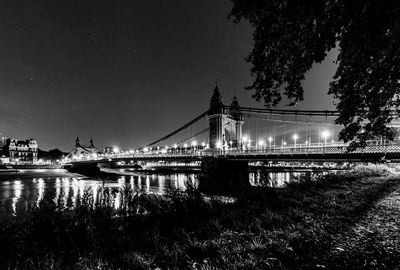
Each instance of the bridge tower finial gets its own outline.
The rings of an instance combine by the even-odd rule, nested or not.
[[[75,146],[78,147],[80,146],[80,142],[78,134],[76,138],[76,142]]]
[[[232,101],[232,102],[230,106],[230,114],[233,118],[234,119],[239,121],[242,120],[242,115],[239,109],[240,106],[239,105],[238,100],[235,94]]]
[[[219,91],[218,85],[216,83],[210,102],[209,115],[215,114],[222,113],[223,109],[223,101],[222,96]]]

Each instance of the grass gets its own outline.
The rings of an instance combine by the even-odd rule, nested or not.
[[[27,211],[3,217],[0,224],[0,269],[208,269],[303,269],[334,268],[337,264],[329,253],[334,237],[340,232],[345,231],[358,220],[381,198],[399,186],[400,182],[392,169],[381,165],[371,169],[364,165],[344,174],[330,174],[314,179],[301,178],[283,188],[253,187],[236,194],[234,202],[227,203],[215,197],[205,198],[195,187],[189,187],[186,192],[172,191],[163,197],[142,193],[134,193],[128,187],[120,193],[120,208],[116,211],[111,204],[118,190],[105,188],[96,201],[88,190],[83,197],[77,199],[75,208],[63,207],[64,202],[53,202],[49,193],[37,207],[34,203]],[[380,257],[379,252],[373,253],[376,260],[395,261],[398,257]]]

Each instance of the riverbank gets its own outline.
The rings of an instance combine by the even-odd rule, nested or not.
[[[59,177],[78,178],[83,177],[82,175],[74,173],[68,172],[67,170],[63,169],[5,169],[0,171],[0,181],[15,179],[26,179],[34,177],[39,178],[50,177]]]
[[[364,221],[391,194],[400,188],[400,176],[384,170],[371,170],[367,169],[323,176],[317,181],[302,179],[283,188],[252,188],[237,194],[234,202],[226,203],[216,198],[206,199],[196,189],[190,188],[184,193],[176,191],[164,197],[146,194],[138,194],[126,189],[121,195],[120,207],[118,211],[111,207],[109,198],[114,195],[112,190],[104,190],[95,208],[89,207],[94,203],[89,193],[78,199],[75,210],[67,210],[51,201],[40,203],[40,208],[33,206],[30,212],[16,216],[9,216],[0,222],[0,268],[21,269],[117,269],[135,268],[142,269],[154,268],[205,269],[219,268],[228,269],[341,269],[343,258],[337,255],[337,245],[347,239],[346,235]],[[358,267],[377,265],[385,266],[380,269],[391,269],[400,262],[396,252],[382,253],[379,245],[371,246],[372,250],[361,266],[345,245],[340,247],[348,256],[347,265]]]

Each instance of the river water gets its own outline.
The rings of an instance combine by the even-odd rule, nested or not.
[[[28,204],[38,204],[46,196],[56,202],[62,202],[67,206],[73,207],[75,200],[79,195],[81,198],[88,189],[92,193],[95,198],[102,187],[114,188],[120,190],[128,186],[135,191],[141,191],[152,193],[163,194],[169,189],[177,189],[184,190],[188,183],[196,185],[198,177],[198,173],[172,173],[168,174],[152,173],[154,174],[134,173],[130,172],[123,176],[117,176],[106,179],[101,179],[89,178],[69,173],[63,170],[30,170],[15,174],[0,174],[0,213],[14,213],[26,209]],[[249,174],[250,183],[254,185],[264,184],[270,186],[279,187],[290,181],[303,173],[295,172],[272,172],[267,173],[258,170]],[[115,196],[118,201],[118,191]]]

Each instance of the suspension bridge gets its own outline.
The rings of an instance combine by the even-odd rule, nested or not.
[[[390,142],[381,137],[367,142],[367,146],[348,153],[347,149],[348,145],[338,140],[338,134],[341,128],[333,123],[338,116],[338,112],[327,110],[320,111],[314,110],[284,110],[241,107],[235,95],[229,107],[224,103],[217,85],[212,94],[209,109],[174,131],[136,150],[107,153],[93,153],[77,156],[71,155],[64,161],[75,166],[84,166],[92,164],[138,161],[174,161],[181,160],[202,162],[202,172],[210,179],[246,177],[246,170],[248,161],[281,161],[285,160],[302,161],[365,161],[400,160],[400,140]]]

